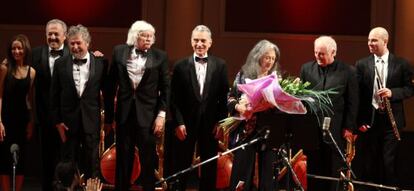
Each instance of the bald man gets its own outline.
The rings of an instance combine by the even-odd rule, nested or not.
[[[390,185],[394,185],[397,183],[396,170],[396,154],[398,142],[393,132],[389,117],[386,111],[378,100],[381,98],[386,98],[390,100],[395,121],[399,130],[405,127],[405,118],[404,114],[403,101],[413,95],[414,92],[412,82],[413,72],[407,61],[390,53],[387,46],[389,41],[389,35],[386,29],[380,27],[376,27],[371,30],[368,37],[368,47],[371,54],[367,57],[356,61],[357,74],[360,92],[360,103],[358,120],[357,121],[359,129],[366,132],[362,134],[357,142],[357,155],[355,159],[354,167],[356,167],[357,174],[361,180]]]
[[[302,67],[300,76],[302,81],[307,81],[311,83],[311,88],[315,90],[326,90],[334,88],[337,94],[331,94],[330,97],[332,104],[331,109],[333,113],[319,113],[319,119],[326,117],[331,117],[331,126],[330,131],[341,149],[344,151],[345,145],[345,137],[350,137],[353,131],[356,127],[356,120],[358,105],[358,87],[356,75],[354,68],[336,58],[337,50],[337,46],[335,40],[329,36],[320,36],[314,42],[314,60],[304,64]],[[344,166],[339,154],[333,146],[328,137],[324,137],[320,132],[320,146],[314,150],[305,151],[309,160],[308,164],[310,173],[315,174],[328,176],[339,177],[339,170]],[[309,190],[335,190],[336,185],[330,185],[325,183],[317,185],[317,181],[310,180],[309,185]]]

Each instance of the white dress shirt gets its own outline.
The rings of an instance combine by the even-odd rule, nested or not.
[[[388,62],[389,52],[388,52],[381,56],[381,57],[374,55],[375,67],[375,74],[373,88],[373,95],[372,104],[375,109],[378,109],[379,107],[379,101],[380,99],[378,95],[377,96],[377,92],[381,87],[378,87],[377,79],[379,78],[382,83],[381,83],[382,88],[384,88],[386,87],[386,83],[388,71]]]
[[[54,56],[56,57],[52,56],[49,52],[49,68],[50,68],[51,76],[53,75],[54,65],[55,61],[62,56]],[[63,51],[64,46],[62,43],[62,46],[57,50],[61,50]],[[50,53],[51,49],[52,50],[49,46],[48,49]]]
[[[197,62],[196,63],[195,58],[197,55],[194,53],[193,57],[195,65],[195,69],[198,83],[200,88],[200,95],[203,95],[203,91],[206,77],[207,67],[207,63],[209,62],[203,63]],[[207,54],[203,56],[200,58],[204,58],[207,57]]]
[[[85,84],[87,83],[89,77],[90,61],[90,56],[89,51],[82,60],[83,59],[87,59],[86,63],[80,65],[73,63],[73,77],[77,91],[77,92],[80,98],[85,88]]]
[[[128,75],[132,83],[133,89],[135,90],[138,86],[144,74],[145,70],[145,65],[147,58],[146,56],[142,56],[141,54],[136,54],[135,48],[133,48],[130,54],[130,59],[127,60],[127,67]]]

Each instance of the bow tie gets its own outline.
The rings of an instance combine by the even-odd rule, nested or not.
[[[62,58],[63,54],[63,49],[61,50],[50,50],[50,55],[53,57],[61,56]]]
[[[73,59],[73,63],[77,65],[82,65],[86,63],[87,61],[87,59],[75,59],[77,58]]]
[[[135,49],[135,53],[138,55],[142,55],[140,56],[145,57],[148,55],[148,52],[144,50]]]
[[[196,56],[195,59],[196,62],[203,63],[201,64],[207,63],[208,59],[208,57],[201,58]]]

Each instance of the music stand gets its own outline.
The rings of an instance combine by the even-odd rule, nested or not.
[[[291,154],[291,150],[297,150],[302,149],[306,150],[314,149],[319,147],[320,139],[320,131],[316,116],[311,114],[302,115],[300,114],[287,114],[275,109],[263,112],[257,114],[257,129],[268,128],[270,131],[270,133],[266,143],[267,147],[274,148],[278,149],[283,147],[286,148],[288,163],[286,164],[290,164]],[[290,172],[288,169],[286,177],[286,182],[287,190],[289,190],[290,182]],[[283,159],[284,156],[279,156]]]

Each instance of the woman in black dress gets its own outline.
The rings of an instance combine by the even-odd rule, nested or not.
[[[31,48],[28,38],[24,35],[19,34],[11,39],[10,43],[7,49],[7,57],[0,66],[0,153],[0,177],[1,189],[4,191],[9,191],[11,186],[13,169],[13,158],[10,152],[10,146],[15,143],[20,147],[19,152],[19,159],[16,168],[16,191],[20,191],[23,183],[23,165],[24,147],[27,140],[31,138],[33,127],[33,116],[31,112],[32,89],[33,81],[35,77],[35,70],[30,67],[30,58]]]

